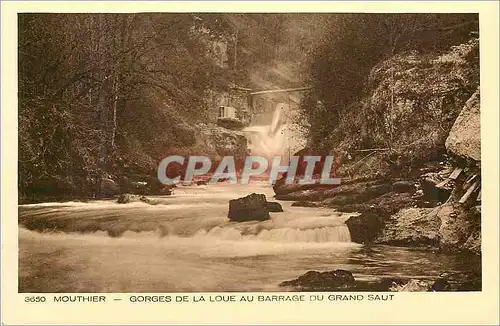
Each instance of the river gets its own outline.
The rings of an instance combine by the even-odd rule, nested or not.
[[[322,271],[344,269],[351,271],[357,280],[372,281],[390,277],[434,279],[445,270],[457,279],[480,264],[473,263],[470,256],[434,253],[426,250],[384,246],[365,246],[351,242],[349,232],[344,222],[350,215],[321,208],[292,207],[290,202],[281,202],[284,212],[271,214],[271,220],[260,222],[228,222],[228,200],[254,193],[264,193],[270,201],[275,193],[267,183],[255,182],[248,185],[234,185],[226,184],[178,187],[172,196],[151,197],[159,202],[156,206],[143,203],[118,204],[110,199],[101,201],[33,204],[19,206],[19,268],[19,292],[182,292],[249,291],[284,291],[277,285],[283,281],[293,279],[310,270]]]

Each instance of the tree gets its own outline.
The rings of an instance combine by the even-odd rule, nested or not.
[[[201,119],[206,113],[204,93],[207,89],[217,87],[213,79],[221,78],[212,61],[206,54],[206,47],[192,31],[194,16],[190,14],[21,14],[19,18],[19,126],[20,153],[19,170],[20,190],[25,193],[74,194],[90,194],[98,179],[108,174],[117,173],[117,165],[142,165],[142,174],[154,167],[156,157],[167,147],[191,141],[187,123]]]
[[[309,104],[304,106],[303,115],[313,143],[321,142],[337,127],[341,111],[361,97],[366,85],[367,78],[371,70],[375,65],[389,56],[405,51],[416,50],[422,53],[433,51],[441,51],[454,44],[460,44],[469,38],[469,32],[478,29],[478,20],[476,14],[339,14],[332,18],[311,57],[311,83],[314,87],[316,92],[314,98],[309,100]],[[322,101],[321,109],[316,104],[317,99]]]

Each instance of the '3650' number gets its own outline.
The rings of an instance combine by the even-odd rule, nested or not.
[[[45,302],[46,301],[46,297],[42,296],[26,296],[24,301],[26,302],[33,303]]]

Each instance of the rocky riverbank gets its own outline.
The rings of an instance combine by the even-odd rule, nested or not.
[[[452,280],[450,273],[444,272],[434,279],[414,279],[392,278],[386,278],[376,281],[365,281],[357,279],[352,273],[346,270],[337,269],[337,270],[323,272],[313,271],[309,271],[295,279],[280,283],[280,287],[296,291],[318,291],[349,292],[353,291],[358,292],[362,292],[366,291],[373,292],[434,292],[457,291],[476,291],[481,290],[481,276],[472,274],[463,276],[459,279]]]
[[[140,164],[129,164],[119,159],[119,164],[114,165],[101,175],[89,176],[85,179],[77,182],[71,177],[61,178],[55,177],[43,181],[30,193],[21,193],[19,197],[19,204],[26,204],[44,202],[85,201],[106,198],[117,198],[121,195],[128,194],[143,196],[153,195],[170,195],[173,187],[163,185],[157,178],[157,162],[150,160],[145,161]],[[181,155],[186,157],[190,155],[202,155],[210,157],[214,163],[220,160],[223,156],[232,155],[238,164],[242,163],[247,153],[247,139],[241,131],[228,129],[212,123],[200,123],[192,127],[186,127],[185,133],[191,141],[180,148],[169,149],[164,155]],[[177,175],[184,175],[185,166],[173,172]],[[205,181],[194,180],[193,184],[202,185]]]
[[[352,217],[346,221],[353,241],[366,244],[384,244],[400,246],[421,247],[443,250],[465,250],[480,254],[481,248],[480,226],[481,216],[480,180],[481,176],[480,163],[480,153],[479,124],[475,125],[476,131],[470,138],[467,134],[471,128],[469,119],[465,128],[460,125],[464,123],[462,116],[469,115],[471,110],[479,111],[478,93],[475,93],[467,103],[458,118],[446,142],[448,153],[445,161],[428,162],[408,174],[406,178],[385,176],[366,176],[343,180],[339,187],[328,187],[316,185],[294,186],[283,185],[275,187],[276,198],[283,200],[294,200],[293,206],[316,207],[327,207],[346,212],[357,212],[361,215]]]
[[[366,97],[351,107],[347,108],[338,131],[321,145],[321,151],[333,153],[341,158],[342,165],[338,171],[343,183],[339,186],[303,185],[286,185],[278,183],[274,188],[277,199],[294,201],[293,205],[309,207],[319,206],[333,208],[339,211],[361,213],[345,221],[351,233],[352,241],[367,244],[385,244],[398,246],[419,247],[447,251],[465,251],[481,254],[481,166],[480,133],[480,97],[478,85],[478,39],[472,39],[467,43],[453,47],[447,53],[421,57],[416,54],[398,55],[379,64],[372,71]]]

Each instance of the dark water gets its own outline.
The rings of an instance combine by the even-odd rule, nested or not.
[[[254,192],[266,194],[272,201],[273,190],[267,184],[224,185],[176,188],[174,196],[155,198],[159,204],[134,203],[123,205],[108,201],[97,201],[89,203],[51,203],[20,206],[20,265],[19,288],[21,292],[136,292],[284,291],[277,285],[282,281],[292,279],[310,270],[326,271],[336,269],[350,270],[358,281],[374,281],[386,278],[405,278],[434,279],[444,271],[450,273],[452,282],[460,281],[480,269],[480,259],[474,256],[433,253],[423,250],[383,246],[367,247],[350,242],[350,236],[344,221],[351,215],[338,213],[330,209],[292,207],[286,202],[282,202],[284,213],[272,213],[271,221],[236,223],[227,221],[228,200]]]

